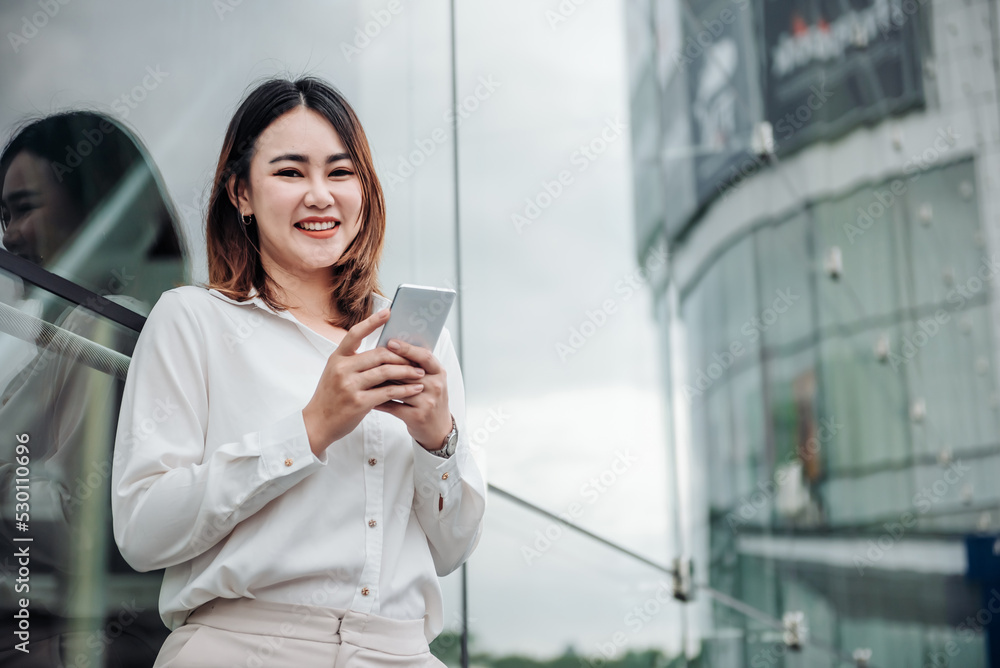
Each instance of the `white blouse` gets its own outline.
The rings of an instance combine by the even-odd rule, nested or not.
[[[112,471],[112,507],[115,539],[126,561],[139,572],[165,568],[159,603],[161,618],[170,629],[178,628],[194,608],[216,597],[245,597],[277,602],[349,609],[396,619],[423,619],[428,642],[443,629],[442,595],[438,578],[457,569],[475,549],[482,531],[486,497],[485,479],[470,451],[462,375],[449,331],[445,329],[433,353],[446,369],[450,407],[460,434],[456,453],[448,460],[430,454],[411,437],[401,419],[372,409],[355,430],[316,457],[310,449],[302,413],[336,344],[298,321],[289,311],[274,312],[255,294],[243,304],[196,285],[166,290],[150,312],[135,347],[121,405]],[[362,341],[359,353],[375,347],[381,328]],[[373,313],[389,305],[389,299],[375,295]]]

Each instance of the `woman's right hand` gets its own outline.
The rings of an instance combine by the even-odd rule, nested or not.
[[[363,339],[369,335],[388,320],[389,309],[385,308],[351,327],[334,352],[330,355],[313,396],[302,412],[311,449],[318,457],[332,443],[352,432],[372,408],[387,401],[414,396],[423,390],[423,385],[418,383],[425,373],[422,368],[411,364],[409,360],[383,347],[378,347],[360,354],[356,352]],[[397,380],[400,384],[386,383]]]

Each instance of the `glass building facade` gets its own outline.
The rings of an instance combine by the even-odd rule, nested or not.
[[[674,503],[680,510],[675,544],[692,559],[695,579],[747,606],[743,616],[708,596],[687,605],[686,659],[696,666],[999,666],[1000,556],[1000,392],[998,386],[997,226],[1000,131],[997,66],[1000,43],[997,3],[972,1],[820,0],[638,0],[627,3],[638,257],[666,244],[671,259],[654,286],[666,367]]]

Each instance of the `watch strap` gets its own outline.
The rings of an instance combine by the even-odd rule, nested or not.
[[[451,416],[452,424],[452,430],[445,438],[442,447],[436,450],[427,451],[432,454],[445,459],[450,458],[454,453],[457,446],[457,425],[453,415]]]

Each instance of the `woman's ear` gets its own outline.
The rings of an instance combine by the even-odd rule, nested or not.
[[[226,185],[227,194],[232,204],[236,207],[237,211],[249,213],[249,199],[246,193],[246,187],[238,180],[236,174],[230,175]]]

